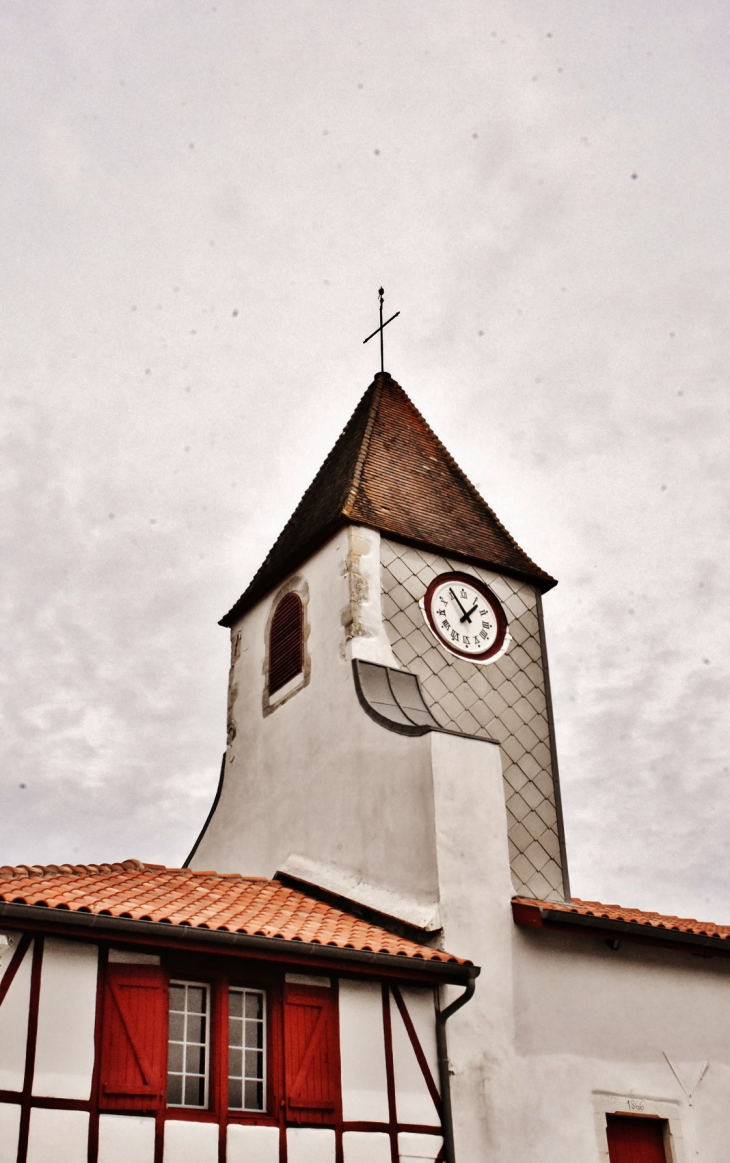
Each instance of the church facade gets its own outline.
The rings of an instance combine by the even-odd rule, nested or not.
[[[227,740],[216,801],[183,870],[140,864],[1,869],[0,884],[0,1163],[397,1163],[408,1160],[454,1163],[564,1163],[565,1159],[622,1163],[722,1163],[730,1140],[730,928],[574,899],[569,882],[542,602],[555,581],[526,555],[475,490],[398,384],[379,373],[260,569],[222,623],[231,632]]]

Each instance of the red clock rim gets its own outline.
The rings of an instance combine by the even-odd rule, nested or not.
[[[430,628],[441,645],[450,652],[465,659],[477,662],[486,660],[498,653],[504,644],[508,628],[507,619],[501,604],[489,587],[477,577],[457,572],[439,574],[429,585],[423,598],[423,608]],[[497,623],[497,635],[494,642],[488,650],[479,654],[469,653],[447,643],[437,628],[431,613],[431,598],[435,590],[450,581],[459,581],[466,582],[481,593],[493,608]]]

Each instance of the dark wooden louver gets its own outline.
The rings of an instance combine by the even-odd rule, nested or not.
[[[279,690],[295,677],[303,671],[303,613],[301,600],[296,593],[288,593],[279,603],[275,611],[270,628],[268,690],[270,695]]]

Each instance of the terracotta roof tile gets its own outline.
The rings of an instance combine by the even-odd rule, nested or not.
[[[730,925],[722,925],[653,912],[573,898],[570,903],[535,900],[530,898],[514,897],[514,903],[560,914],[575,914],[602,919],[632,923],[640,926],[666,930],[668,935],[674,932],[710,937],[726,940],[730,939]]]
[[[199,929],[221,930],[358,951],[455,964],[470,964],[445,952],[406,939],[276,881],[144,864],[136,860],[127,860],[116,864],[0,867],[0,901],[162,923]]]
[[[348,522],[367,525],[397,538],[489,566],[531,582],[544,592],[557,582],[531,560],[517,544],[430,428],[403,389],[386,373],[379,373],[360,401],[351,418],[268,555],[243,595],[220,623],[228,627],[339,528]]]

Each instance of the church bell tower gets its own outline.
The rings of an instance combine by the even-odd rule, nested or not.
[[[544,900],[570,899],[542,612],[542,595],[557,583],[525,554],[451,457],[402,388],[384,371],[373,381],[258,572],[221,623],[231,634],[227,746],[216,805],[191,857],[191,866],[272,877],[275,872],[347,897],[431,933],[443,927],[444,896],[458,897],[471,876],[487,876],[485,860],[505,891]]]

